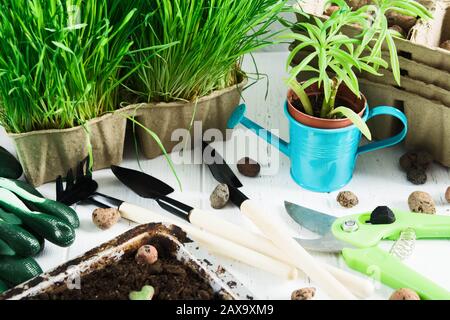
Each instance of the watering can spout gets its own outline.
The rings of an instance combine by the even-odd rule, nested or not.
[[[241,124],[252,131],[270,144],[274,146],[280,150],[284,154],[289,157],[289,144],[285,141],[281,139],[277,136],[272,134],[268,131],[256,123],[246,117],[245,116],[246,108],[246,104],[242,104],[236,107],[229,119],[227,125],[228,128],[231,129],[235,128],[239,124]]]

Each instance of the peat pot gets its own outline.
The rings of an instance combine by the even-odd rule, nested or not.
[[[77,164],[87,156],[90,142],[92,146],[93,156],[93,169],[98,170],[110,167],[112,165],[119,165],[122,161],[127,120],[123,114],[126,109],[125,109],[90,120],[85,127],[81,126],[65,129],[58,129],[42,130],[16,134],[9,134],[15,144],[19,160],[22,164],[27,181],[34,186],[39,186],[47,182],[53,181],[60,175],[65,176],[70,168],[75,169]],[[90,132],[88,137],[86,129]]]
[[[234,109],[239,103],[242,91],[248,80],[244,79],[238,84],[221,90],[215,91],[209,95],[201,98],[194,102],[151,103],[135,105],[137,109],[136,115],[136,119],[140,124],[154,132],[158,136],[166,150],[169,154],[175,146],[182,143],[177,135],[172,140],[172,134],[178,129],[190,129],[192,120],[194,116],[194,121],[201,122],[202,129],[202,133],[209,129],[220,129],[225,140],[226,136],[226,127],[227,121]],[[139,126],[136,126],[139,142],[143,153],[145,157],[151,159],[161,155],[162,150],[148,132]],[[191,143],[187,146],[192,148],[193,142],[193,135],[194,130],[193,126],[189,132],[191,139]]]
[[[291,160],[291,175],[294,181],[303,188],[317,192],[329,192],[339,189],[344,186],[351,180],[358,155],[394,145],[400,142],[405,138],[407,131],[407,120],[405,115],[395,107],[381,106],[370,109],[364,97],[358,98],[347,88],[341,86],[338,93],[337,100],[344,102],[356,112],[360,114],[364,121],[380,115],[389,115],[399,119],[403,124],[403,128],[400,133],[392,137],[360,146],[362,133],[347,119],[323,119],[309,116],[297,108],[293,102],[298,99],[292,91],[288,91],[288,98],[284,105],[285,114],[289,122],[290,143],[284,141],[273,135],[249,119],[245,117],[245,105],[241,105],[236,108],[229,120],[228,124],[229,128],[234,128],[239,122],[276,147]],[[316,88],[308,88],[307,93],[311,101],[323,94]]]

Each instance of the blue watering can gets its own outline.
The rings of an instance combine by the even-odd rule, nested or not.
[[[361,133],[354,125],[337,129],[320,129],[307,126],[297,121],[289,114],[287,100],[285,106],[285,114],[289,121],[290,133],[290,142],[283,141],[249,119],[245,117],[246,106],[242,104],[235,109],[228,122],[228,128],[232,129],[240,123],[276,147],[291,160],[291,176],[296,183],[305,189],[317,192],[330,192],[342,188],[351,180],[358,155],[364,153],[392,146],[402,141],[407,133],[407,118],[402,112],[393,107],[381,106],[371,109],[366,104],[366,110],[362,118],[366,121],[380,115],[388,115],[398,118],[403,124],[403,130],[398,134],[390,138],[360,146]]]

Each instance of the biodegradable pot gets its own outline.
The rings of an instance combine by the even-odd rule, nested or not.
[[[9,134],[15,144],[19,160],[23,167],[26,179],[34,186],[39,186],[47,182],[53,181],[60,175],[65,176],[70,168],[75,169],[78,163],[88,155],[88,136],[86,130],[81,126],[67,129],[58,129],[42,130],[18,134]],[[125,113],[128,107],[115,113],[102,116],[91,120],[86,123],[90,133],[89,137],[93,152],[94,170],[104,169],[113,165],[117,165],[121,163],[123,154],[126,124],[126,118],[120,113]]]
[[[238,106],[229,121],[228,125],[231,129],[240,123],[252,130],[268,142],[274,145],[291,160],[291,176],[296,183],[306,189],[317,192],[329,192],[339,189],[344,186],[351,180],[358,155],[367,152],[394,145],[403,140],[407,132],[407,120],[405,115],[396,108],[383,106],[374,108],[370,110],[365,98],[358,99],[346,89],[338,92],[338,99],[347,102],[350,107],[358,112],[365,110],[362,119],[366,121],[371,118],[381,115],[388,115],[398,118],[404,125],[402,132],[395,136],[387,139],[359,146],[361,139],[361,132],[353,125],[341,120],[330,120],[317,118],[311,119],[305,114],[299,116],[298,112],[302,113],[291,101],[297,97],[291,91],[288,95],[288,99],[285,104],[285,114],[289,121],[290,133],[290,142],[288,143],[271,134],[260,126],[244,116],[245,112],[245,105]],[[310,126],[302,122],[305,118],[307,123],[312,122],[318,127]],[[308,94],[311,100],[317,93],[313,91]],[[333,129],[323,129],[331,126]],[[295,114],[295,119],[291,112]]]
[[[189,129],[195,111],[195,121],[201,121],[202,125],[202,133],[209,129],[215,128],[220,130],[224,138],[226,138],[226,123],[231,114],[240,101],[242,91],[248,80],[245,79],[237,85],[216,91],[209,95],[201,98],[196,103],[190,102],[153,103],[135,105],[137,112],[136,120],[144,126],[157,134],[167,152],[171,152],[174,147],[182,141],[172,141],[172,135],[175,130],[180,129]],[[162,151],[158,145],[154,140],[145,130],[138,126],[136,126],[138,137],[144,157],[151,159],[161,155]],[[193,138],[194,127],[190,129],[191,144],[186,145],[191,148],[193,144],[192,138]]]

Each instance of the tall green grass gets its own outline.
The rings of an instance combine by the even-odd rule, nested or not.
[[[128,83],[128,87],[144,101],[153,102],[181,100],[191,101],[208,94],[215,90],[234,85],[242,78],[241,63],[242,56],[273,43],[273,37],[276,32],[271,31],[271,27],[278,19],[280,14],[286,7],[286,0],[154,0],[147,1],[148,7],[142,18],[144,22],[133,37],[134,41],[138,48],[143,48],[177,42],[179,43],[161,52],[146,62],[142,63],[147,57],[146,53],[133,56],[133,63],[142,65]]]
[[[118,88],[127,75],[122,72],[125,57],[129,54],[132,43],[130,36],[139,24],[137,10],[142,1],[125,0],[128,11],[124,11],[124,5],[118,6],[121,1],[109,0],[1,0],[0,5],[0,123],[8,132],[17,133],[54,128],[67,128],[82,124],[88,120],[116,109],[118,105]]]

